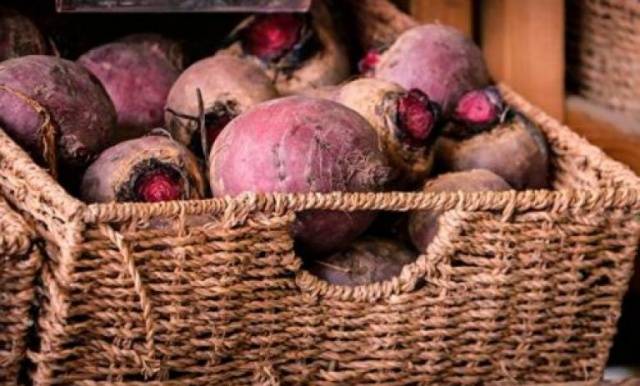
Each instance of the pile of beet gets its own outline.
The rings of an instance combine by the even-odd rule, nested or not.
[[[46,38],[31,20],[14,10],[0,10],[0,126],[37,161],[73,193],[89,203],[122,202],[154,202],[232,196],[246,192],[269,193],[426,191],[431,192],[470,192],[549,188],[549,152],[544,135],[531,121],[507,104],[491,82],[480,48],[453,28],[440,25],[422,25],[406,31],[384,50],[367,51],[358,65],[364,74],[353,77],[349,49],[323,1],[316,1],[309,14],[271,14],[250,16],[223,38],[221,48],[205,57],[193,57],[181,41],[145,31],[101,43],[76,58],[61,58],[51,54]],[[438,234],[440,211],[425,211],[393,215],[368,212],[316,211],[299,212],[292,230],[298,250],[310,272],[332,284],[348,286],[364,285],[392,279],[428,249]]]

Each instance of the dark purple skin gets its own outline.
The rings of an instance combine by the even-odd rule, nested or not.
[[[32,21],[23,15],[12,9],[0,7],[0,61],[23,56],[35,54],[45,54],[47,51],[47,45],[45,39]]]
[[[438,193],[439,192],[456,192],[505,191],[511,189],[510,185],[497,175],[489,171],[481,169],[467,171],[443,174],[434,179],[428,181],[423,188],[424,192]],[[409,223],[409,235],[414,245],[419,251],[424,253],[438,231],[438,219],[443,212],[430,210],[410,212]]]
[[[73,62],[51,56],[33,55],[10,60],[0,63],[0,84],[24,94],[36,101],[48,111],[59,132],[57,136],[57,148],[58,163],[62,166],[83,167],[96,157],[109,144],[116,118],[114,107],[108,96],[97,80],[86,70]],[[13,139],[34,156],[38,162],[43,163],[41,136],[42,119],[29,104],[7,91],[0,90],[0,125]]]
[[[471,41],[454,28],[442,25],[432,24],[427,24],[410,29],[402,34],[390,48],[382,54],[375,68],[375,77],[394,82],[408,90],[416,88],[424,92],[432,100],[438,103],[446,114],[450,114],[458,100],[465,92],[488,85],[490,79],[487,68],[480,49]]]
[[[126,139],[138,137],[155,127],[161,127],[164,122],[164,105],[171,87],[179,75],[179,71],[170,63],[162,53],[146,45],[131,43],[121,43],[117,42],[107,44],[93,49],[83,55],[78,59],[78,63],[85,67],[98,78],[106,90],[114,104],[118,117],[118,139]]]
[[[342,191],[347,192],[381,191],[392,178],[392,172],[385,156],[379,148],[375,132],[363,118],[352,110],[334,102],[301,96],[293,96],[262,103],[236,118],[227,125],[214,144],[210,158],[210,184],[215,196],[234,195],[244,192],[286,192],[293,193]],[[375,212],[350,212],[308,211],[299,214],[294,233],[302,247],[314,253],[328,252],[346,245],[365,230],[375,217]]]
[[[366,237],[355,241],[343,250],[323,258],[315,259],[309,265],[309,271],[317,277],[334,285],[347,286],[358,286],[381,282],[392,279],[400,274],[404,266],[414,262],[418,255],[398,242],[388,239]]]
[[[185,55],[183,46],[179,42],[165,37],[159,34],[151,33],[139,33],[125,36],[118,41],[131,44],[140,44],[162,55],[178,70],[183,70],[185,66]]]

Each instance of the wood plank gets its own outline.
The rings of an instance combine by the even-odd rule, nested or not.
[[[409,0],[408,8],[412,16],[422,23],[437,22],[455,27],[463,32],[467,36],[471,37],[473,33],[473,0]]]
[[[611,157],[631,167],[636,173],[640,175],[640,158],[637,153],[640,148],[640,122],[610,110],[578,96],[569,96],[566,102],[566,124],[577,132],[586,137],[589,141],[603,149]]]
[[[480,41],[492,76],[497,80],[507,83],[516,91],[557,119],[564,120],[564,106],[565,102],[564,85],[565,62],[564,57],[564,2],[556,0],[482,0],[480,10]]]

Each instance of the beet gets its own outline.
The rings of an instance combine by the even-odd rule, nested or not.
[[[165,121],[168,128],[176,139],[186,145],[190,145],[194,152],[206,155],[209,149],[202,149],[202,143],[198,129],[199,100],[197,90],[201,92],[204,111],[205,129],[209,148],[224,126],[233,118],[258,103],[278,97],[278,95],[272,83],[259,66],[249,61],[229,55],[220,53],[195,63],[183,72],[170,90],[166,103]]]
[[[389,280],[399,275],[405,265],[412,263],[416,260],[417,254],[399,243],[392,240],[379,238],[364,238],[354,242],[345,249],[327,257],[312,260],[309,265],[309,272],[321,279],[335,285],[348,286],[359,286]]]
[[[47,54],[47,43],[39,30],[31,20],[23,15],[12,9],[0,7],[0,61],[28,55]]]
[[[305,89],[337,84],[348,77],[350,68],[347,52],[337,33],[329,11],[322,1],[314,1],[310,14],[265,14],[253,16],[241,23],[234,36],[229,39],[234,42],[225,51],[251,60],[260,65],[274,82],[279,92],[283,95],[295,94]]]
[[[441,106],[445,114],[450,114],[456,102],[465,92],[485,86],[489,83],[489,75],[480,49],[470,40],[454,28],[442,25],[428,24],[413,28],[403,33],[389,49],[382,54],[375,68],[375,77],[394,82],[407,89],[419,89]]]
[[[384,153],[378,148],[377,139],[373,130],[364,119],[352,110],[334,102],[301,96],[293,96],[263,103],[234,119],[222,132],[212,148],[210,159],[210,184],[214,196],[234,195],[244,192],[365,192],[382,190],[393,177]],[[316,253],[334,250],[347,244],[364,231],[375,217],[375,212],[308,211],[299,214],[294,233],[301,245]]]
[[[0,126],[19,144],[32,155],[38,163],[47,164],[51,161],[49,156],[44,155],[43,141],[45,134],[43,128],[44,117],[36,111],[36,106],[41,106],[49,115],[55,129],[56,157],[61,166],[72,169],[83,167],[90,162],[107,146],[112,134],[116,117],[113,105],[103,88],[84,68],[70,61],[50,56],[33,55],[13,59],[0,63],[0,85],[4,85],[0,92]]]
[[[363,78],[348,83],[342,86],[339,91],[329,95],[334,100],[354,110],[363,116],[375,130],[379,139],[380,146],[387,155],[395,168],[400,172],[401,185],[411,184],[425,178],[430,172],[433,162],[433,146],[440,130],[440,108],[419,90],[406,91],[396,84],[379,79]]]
[[[521,114],[515,113],[510,117],[506,118],[504,122],[488,130],[469,137],[462,137],[450,136],[441,138],[438,145],[436,162],[446,170],[457,171],[476,169],[487,169],[500,176],[517,190],[530,189],[546,189],[549,184],[549,150],[544,136],[538,127]],[[460,133],[465,130],[453,130]]]
[[[97,77],[105,88],[115,106],[118,118],[118,131],[116,137],[117,141],[139,137],[155,127],[163,125],[164,106],[169,90],[179,75],[179,71],[169,62],[162,52],[150,45],[116,42],[100,46],[89,51],[78,59],[78,63],[85,67]]]
[[[424,192],[436,193],[441,192],[460,192],[503,191],[512,189],[508,183],[498,176],[487,170],[478,169],[468,171],[444,174],[427,182],[423,188]],[[425,252],[427,248],[437,233],[438,229],[438,219],[443,213],[439,211],[432,210],[412,211],[409,217],[409,235],[415,247],[421,252]]]
[[[498,90],[495,86],[490,86],[483,89],[473,90],[464,94],[457,103],[453,115],[453,120],[459,124],[451,126],[464,128],[466,132],[460,134],[465,135],[484,130],[496,124],[500,121],[504,119],[506,107]]]
[[[154,202],[187,199],[196,199],[204,197],[205,182],[196,158],[187,148],[172,139],[162,136],[147,136],[117,144],[104,151],[100,156],[87,170],[82,181],[81,196],[87,202]]]
[[[177,70],[181,71],[184,69],[186,61],[184,49],[181,43],[165,37],[159,34],[151,33],[140,33],[136,34],[128,35],[118,41],[131,44],[139,44],[145,46],[146,48],[159,54],[166,58]]]

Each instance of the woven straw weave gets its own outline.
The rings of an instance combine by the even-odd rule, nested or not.
[[[640,118],[640,2],[629,0],[570,0],[567,4],[567,30],[568,76],[571,84],[580,95],[614,109],[620,110]]]
[[[506,98],[541,126],[550,141],[554,163],[554,190],[493,193],[379,193],[284,195],[244,195],[240,197],[154,204],[83,204],[67,194],[0,131],[0,188],[35,223],[48,244],[49,257],[43,268],[44,301],[39,322],[41,348],[29,356],[38,365],[32,376],[36,384],[138,384],[213,385],[255,384],[266,385],[420,384],[429,382],[448,384],[502,384],[596,380],[602,375],[638,243],[639,181],[634,174],[505,88]],[[301,270],[301,260],[295,255],[289,230],[296,213],[310,209],[406,211],[412,209],[446,209],[438,236],[416,263],[406,266],[399,277],[386,282],[353,288],[331,286]]]
[[[17,385],[19,369],[26,355],[26,335],[32,323],[31,310],[35,302],[35,282],[41,262],[41,256],[32,243],[35,233],[24,221],[20,216],[13,212],[5,201],[0,198],[0,385]]]

